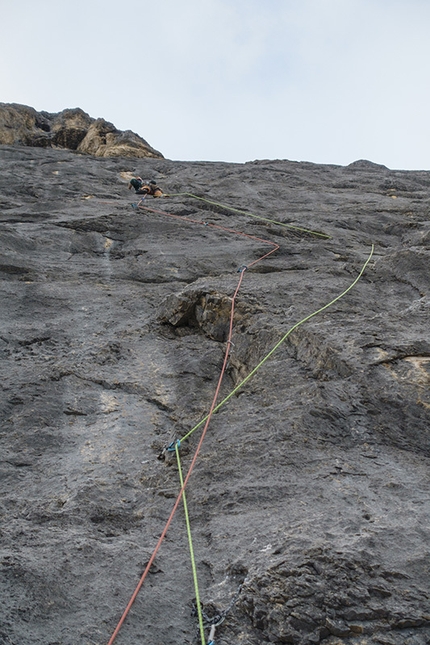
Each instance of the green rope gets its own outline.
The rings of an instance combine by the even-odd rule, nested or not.
[[[362,276],[374,252],[374,245],[372,244],[370,253],[360,272],[354,281],[340,294],[322,307],[307,316],[291,327],[268,353],[248,375],[231,391],[229,395],[222,400],[213,410],[213,413],[217,412],[236,392],[242,388],[273,354],[295,329],[331,306],[347,294],[352,289]],[[192,433],[200,427],[207,420],[209,415],[207,415],[180,440],[181,442],[190,437]]]
[[[177,193],[175,194],[168,194],[167,197],[184,196],[191,197],[198,200],[236,213],[241,214],[260,220],[302,232],[308,233],[326,239],[331,239],[329,235],[327,234],[311,230],[271,219],[256,215],[255,214],[232,207],[189,193]]]
[[[195,561],[193,545],[186,497],[185,490],[183,490],[182,497],[185,517],[188,539],[191,563],[193,576],[196,600],[200,634],[202,645],[206,645],[206,641],[205,637],[202,611],[200,601],[197,573]],[[179,454],[178,443],[175,443],[175,450],[181,487],[181,490],[184,489],[184,483],[180,458]]]

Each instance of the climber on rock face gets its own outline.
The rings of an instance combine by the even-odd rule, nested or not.
[[[143,195],[150,195],[154,197],[161,197],[163,193],[157,185],[156,181],[152,180],[147,184],[144,184],[143,180],[139,177],[131,179],[128,186],[129,189],[134,188],[136,194]]]
[[[136,176],[138,177],[134,177],[129,181],[128,188],[129,190],[133,188],[135,189],[136,193],[137,193],[139,189],[143,186],[144,183],[140,176]]]

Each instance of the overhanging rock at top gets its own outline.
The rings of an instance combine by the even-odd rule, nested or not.
[[[25,105],[0,103],[0,144],[15,145],[25,145],[34,147],[53,148],[64,148],[99,157],[110,157],[163,158],[162,154],[153,148],[142,138],[130,130],[120,131],[112,124],[101,118],[97,119],[92,118],[80,108],[66,109],[58,113],[38,112],[33,108]]]

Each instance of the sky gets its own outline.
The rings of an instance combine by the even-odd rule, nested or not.
[[[0,0],[0,102],[25,104],[51,113],[78,106],[94,118],[102,117],[122,130],[133,130],[170,160],[243,162],[259,159],[283,159],[345,165],[361,158],[396,169],[430,170],[430,0],[151,0],[19,0]]]

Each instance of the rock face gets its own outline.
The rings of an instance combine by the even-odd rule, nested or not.
[[[100,118],[96,120],[80,109],[66,109],[59,113],[52,114],[44,111],[38,112],[32,108],[24,105],[0,103],[0,143],[9,145],[22,144],[29,146],[48,148],[64,148],[99,157],[142,157],[163,158],[162,154],[154,149],[141,137],[129,130],[123,132],[116,129],[114,125]]]
[[[264,160],[245,164],[172,162],[164,159],[97,158],[49,148],[4,145],[0,147],[1,219],[1,488],[1,643],[9,645],[107,645],[163,529],[180,487],[175,459],[157,459],[164,447],[187,433],[208,413],[224,356],[231,299],[239,280],[238,268],[247,265],[237,302],[230,358],[219,400],[226,398],[294,325],[336,298],[355,280],[374,243],[375,253],[354,289],[294,330],[262,366],[214,415],[186,491],[207,637],[212,617],[226,615],[215,634],[216,644],[426,645],[430,638],[429,589],[429,360],[430,172],[401,172],[361,160],[346,167]],[[199,642],[193,606],[194,593],[182,506],[114,643],[169,645]],[[143,201],[148,210],[133,210],[126,179],[133,173],[155,180],[171,197]],[[79,112],[68,135],[77,149],[92,127]],[[188,469],[201,432],[199,428],[180,446],[183,469]],[[279,250],[252,266],[268,250],[267,241],[279,243]],[[208,199],[210,203],[177,193],[190,193]]]

